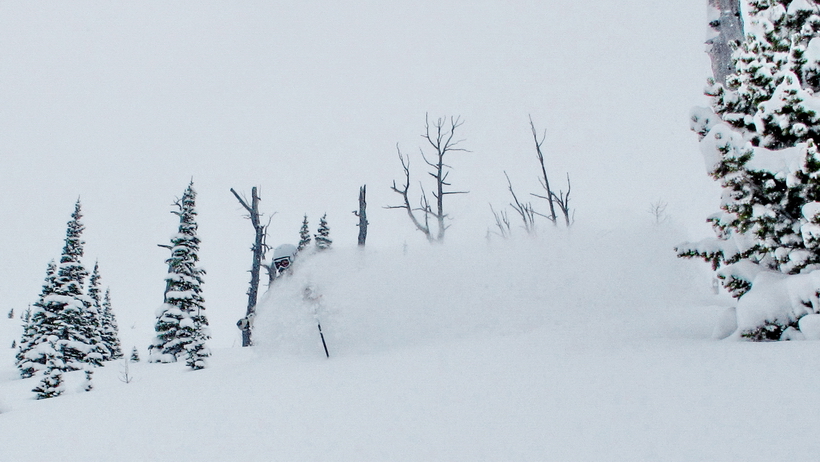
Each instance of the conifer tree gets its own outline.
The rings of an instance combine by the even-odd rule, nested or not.
[[[108,360],[116,360],[123,357],[122,347],[119,336],[118,324],[111,305],[110,293],[110,289],[107,288],[102,301],[101,336],[102,342],[105,346],[108,352]]]
[[[54,293],[56,282],[56,263],[52,260],[48,265],[46,275],[38,301],[34,305],[34,311],[28,308],[23,317],[23,333],[20,340],[16,357],[16,365],[23,379],[32,377],[35,373],[44,369],[47,360],[44,347],[53,350],[55,346],[52,342],[52,337],[57,329],[56,323],[57,313],[51,310],[56,306],[45,304],[45,298]],[[42,344],[43,348],[38,348]]]
[[[102,340],[102,310],[100,294],[100,281],[99,264],[95,261],[95,265],[89,278],[89,282],[87,292],[85,299],[86,309],[83,315],[83,321],[81,329],[83,337],[87,339],[94,351],[93,355],[86,355],[85,361],[99,366],[102,362],[109,359],[109,352]]]
[[[320,220],[319,226],[315,239],[317,249],[321,251],[327,249],[332,245],[332,241],[329,237],[330,229],[327,222],[325,213]]]
[[[37,394],[37,399],[44,399],[58,396],[64,392],[65,388],[63,382],[63,371],[66,370],[66,366],[60,357],[59,351],[49,348],[45,353],[46,360],[43,378],[39,384],[32,391]],[[50,347],[50,344],[44,344],[46,345]]]
[[[87,367],[84,371],[85,375],[85,380],[83,384],[83,390],[87,392],[94,390],[93,377],[93,370],[91,367]]]
[[[745,295],[759,285],[759,290],[771,281],[809,273],[820,268],[820,157],[817,146],[820,136],[820,99],[814,96],[820,82],[820,5],[813,0],[748,0],[749,21],[745,40],[733,55],[735,72],[726,78],[726,85],[711,79],[706,91],[713,101],[711,109],[699,108],[692,112],[692,128],[701,136],[701,147],[712,175],[724,189],[720,212],[708,218],[716,233],[715,238],[680,246],[677,253],[684,257],[699,257],[709,262],[731,294],[740,299],[738,310],[743,313]],[[807,311],[819,312],[814,294],[795,294],[783,306],[798,302],[788,311],[761,320],[744,314],[744,322],[758,324],[738,326],[750,338],[775,338]]]
[[[13,319],[14,317],[14,310],[12,307],[9,312],[7,316],[9,319]]]
[[[301,251],[311,244],[311,239],[307,215],[305,215],[303,221],[299,234],[300,238],[299,242],[297,246],[297,252]]]
[[[95,338],[97,331],[92,321],[97,316],[93,312],[91,299],[83,293],[84,280],[89,274],[80,261],[84,253],[84,242],[81,237],[84,226],[80,221],[82,217],[80,200],[77,200],[72,218],[68,223],[65,244],[58,266],[54,293],[45,297],[44,302],[50,312],[56,312],[57,341],[56,348],[67,370],[81,370],[83,362],[100,366],[102,357],[98,340]]]
[[[134,346],[131,353],[130,357],[130,361],[133,362],[139,362],[141,361],[138,350],[136,346]]]
[[[180,220],[178,231],[171,239],[171,257],[166,260],[168,271],[164,303],[157,313],[156,336],[150,348],[149,362],[176,362],[180,355],[185,354],[187,364],[196,370],[204,367],[204,359],[210,354],[204,342],[210,338],[202,293],[203,276],[206,272],[197,266],[200,240],[197,235],[197,229],[195,203],[196,193],[191,182],[181,198],[175,202],[178,210],[172,211]]]

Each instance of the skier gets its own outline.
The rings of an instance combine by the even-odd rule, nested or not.
[[[273,260],[273,264],[268,267],[270,275],[270,282],[272,283],[274,279],[283,274],[289,274],[296,254],[296,247],[290,244],[284,244],[274,248]],[[236,324],[239,329],[243,331],[252,329],[255,316],[255,311],[238,320]]]

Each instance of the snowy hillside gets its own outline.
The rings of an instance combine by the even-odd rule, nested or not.
[[[816,366],[804,363],[813,343],[757,344],[714,342],[708,338],[726,297],[712,295],[709,277],[697,263],[678,260],[669,249],[676,236],[669,227],[647,226],[603,232],[578,228],[517,242],[496,241],[469,252],[451,247],[393,253],[339,249],[304,259],[267,297],[257,323],[258,348],[217,350],[208,369],[191,373],[181,365],[131,364],[132,383],[125,384],[123,363],[109,363],[95,374],[95,391],[81,393],[82,374],[69,374],[68,394],[51,400],[33,401],[33,380],[17,380],[7,348],[0,375],[2,460],[556,460],[765,460],[789,447],[802,456],[813,452],[811,433],[820,418],[814,407],[783,392],[771,379],[776,376],[798,394],[813,387]],[[311,305],[300,297],[307,282],[323,295],[318,313],[332,357],[324,358]],[[6,337],[18,323],[2,321]],[[765,443],[776,434],[778,445]],[[793,364],[784,375],[781,364]]]

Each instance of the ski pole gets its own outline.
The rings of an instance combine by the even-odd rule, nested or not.
[[[325,340],[323,334],[321,326],[321,324],[317,322],[317,325],[320,335],[324,349],[327,358],[329,358],[329,355]]]

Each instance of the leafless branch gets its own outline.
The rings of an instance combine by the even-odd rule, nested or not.
[[[513,198],[514,203],[510,203],[510,205],[521,217],[525,231],[529,234],[533,234],[535,231],[535,227],[534,218],[536,214],[531,203],[522,204],[515,193],[509,177],[506,171],[504,173],[508,183],[508,189]]]
[[[554,204],[554,194],[551,190],[545,166],[542,148],[546,135],[546,129],[539,140],[537,131],[531,116],[529,116],[530,124],[534,142],[536,147],[536,155],[541,167],[542,176],[539,180],[542,186],[546,191],[546,196],[535,196],[546,199],[549,205],[550,213],[547,217],[553,224],[557,224],[557,216]]]
[[[397,144],[397,152],[404,172],[405,182],[400,189],[394,180],[391,189],[392,190],[402,196],[403,201],[403,205],[393,206],[387,206],[386,209],[405,209],[409,217],[416,228],[424,233],[428,240],[432,240],[429,225],[426,220],[427,208],[422,209],[425,215],[425,225],[422,225],[414,213],[414,209],[410,205],[409,193],[410,175],[410,163],[409,158],[405,158]],[[426,198],[422,193],[422,196],[426,203]]]
[[[570,177],[567,172],[567,190],[566,194],[560,189],[558,195],[553,194],[554,201],[557,203],[559,208],[564,216],[566,225],[568,227],[572,225],[574,221],[574,210],[570,218],[570,214],[569,202],[570,198],[571,186]]]
[[[494,216],[496,226],[499,230],[498,235],[504,238],[508,238],[511,234],[509,218],[505,210],[501,210],[500,212],[496,212],[491,203],[490,205],[491,211]]]

